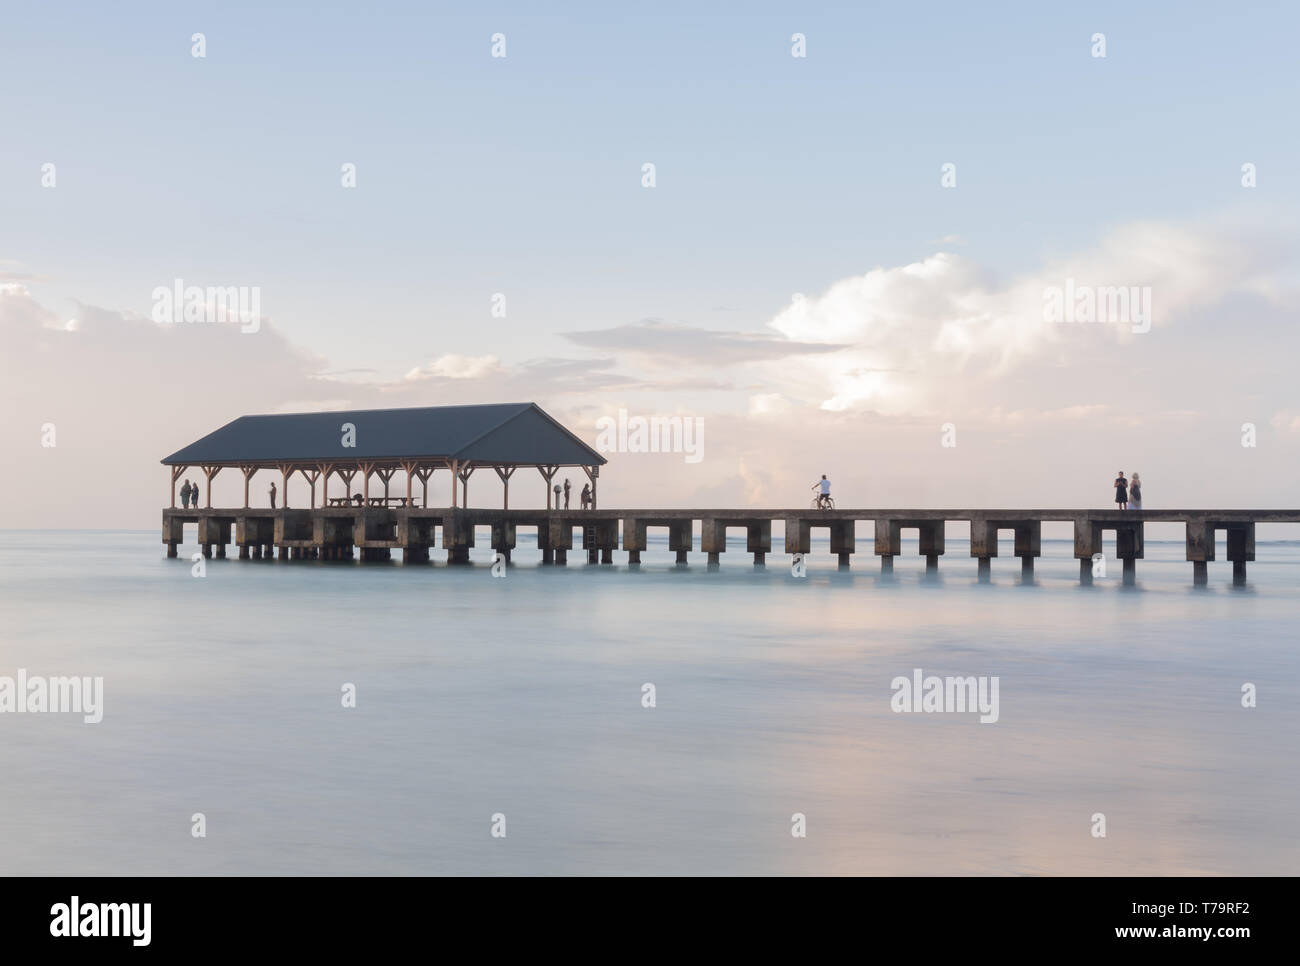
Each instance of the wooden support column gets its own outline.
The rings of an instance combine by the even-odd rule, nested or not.
[[[309,471],[307,468],[299,467],[298,472],[309,482],[310,490],[310,501],[309,506],[315,508],[315,489],[316,481],[319,477],[321,472],[319,468],[314,468]]]
[[[552,509],[552,485],[551,481],[558,470],[560,466],[547,464],[548,465],[538,465],[537,469],[544,479],[546,484],[546,507],[548,511]]]
[[[369,480],[371,475],[375,470],[375,464],[372,462],[359,462],[359,469],[363,476],[363,482],[362,495],[366,505],[369,501]]]
[[[417,464],[412,461],[403,461],[400,465],[406,476],[407,490],[406,494],[407,506],[409,509],[413,504],[413,476],[416,470]]]
[[[503,509],[509,510],[508,490],[510,478],[516,470],[516,467],[503,468],[498,466],[494,468],[497,474],[503,483]]]
[[[183,465],[171,467],[171,508],[176,508],[176,482],[181,477],[188,467]]]
[[[451,500],[450,509],[455,510],[457,507],[457,486],[459,477],[460,465],[460,460],[453,459],[448,463],[452,473],[451,490]]]
[[[322,507],[326,507],[329,505],[328,484],[329,477],[334,471],[334,463],[321,463],[317,465],[317,470],[322,478]]]
[[[461,465],[458,474],[462,486],[461,504],[462,508],[467,508],[467,488],[468,480],[476,468],[471,461],[464,461]]]
[[[211,509],[211,494],[212,482],[222,467],[218,465],[204,465],[202,468],[205,474],[207,483],[206,490],[206,507]]]
[[[436,467],[432,466],[417,465],[415,470],[417,477],[422,481],[422,506],[427,509],[429,505],[428,496],[428,486],[429,480]]]
[[[288,481],[295,469],[292,464],[282,463],[277,466],[282,475],[282,484],[281,501],[283,509],[289,509],[289,500]]]
[[[250,465],[241,465],[240,468],[244,476],[244,502],[243,507],[246,509],[250,507],[250,485],[252,476],[256,473],[258,467]]]
[[[384,498],[386,504],[389,497],[390,487],[389,488],[390,481],[397,471],[397,467],[390,467],[386,468],[380,468],[376,469],[376,474],[383,481],[384,491]]]
[[[344,482],[346,494],[350,503],[351,495],[351,481],[359,470],[349,467],[338,467],[335,471],[342,481]]]

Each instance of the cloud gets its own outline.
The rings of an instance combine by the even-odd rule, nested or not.
[[[501,369],[499,358],[493,355],[475,356],[467,356],[455,354],[446,354],[432,360],[427,366],[410,370],[405,377],[408,381],[424,379],[477,379]]]
[[[908,265],[876,269],[834,283],[821,295],[796,298],[770,321],[770,328],[788,340],[807,343],[837,343],[847,347],[832,354],[788,360],[781,368],[788,394],[831,411],[869,409],[890,413],[925,412],[955,393],[986,395],[996,383],[1023,379],[1023,371],[1052,365],[1080,375],[1089,361],[1104,359],[1118,346],[1143,344],[1130,358],[1147,358],[1165,328],[1235,298],[1253,297],[1280,306],[1294,286],[1283,282],[1293,249],[1273,245],[1274,239],[1217,225],[1196,227],[1163,223],[1139,223],[1116,230],[1091,249],[1051,260],[1035,272],[1005,281],[967,257],[941,252]],[[1138,335],[1130,324],[1071,325],[1044,321],[1045,292],[1068,283],[1078,287],[1150,287],[1153,315],[1151,332]],[[1053,380],[1040,380],[1050,396]],[[1054,384],[1063,386],[1069,377],[1058,376]]]
[[[570,341],[587,348],[637,354],[662,362],[683,362],[711,366],[726,365],[757,360],[772,360],[800,354],[833,352],[844,346],[816,342],[803,342],[775,336],[769,333],[753,333],[712,330],[654,319],[607,329],[561,333]]]
[[[158,458],[245,413],[534,400],[591,443],[597,418],[623,407],[634,413],[679,412],[708,419],[708,449],[698,466],[617,453],[601,482],[606,504],[697,505],[702,501],[804,506],[810,481],[826,471],[851,499],[886,505],[981,504],[1091,505],[1099,465],[1103,490],[1116,466],[1139,466],[1162,505],[1288,503],[1300,479],[1295,456],[1300,424],[1293,398],[1293,360],[1300,351],[1295,239],[1268,226],[1140,224],[1121,227],[1100,242],[1005,279],[971,257],[939,253],[909,264],[873,268],[774,310],[765,334],[725,332],[653,321],[584,333],[553,333],[592,352],[592,358],[553,356],[518,360],[496,353],[443,353],[395,376],[368,370],[365,356],[331,361],[289,341],[271,324],[247,335],[231,324],[168,324],[79,303],[75,331],[17,281],[0,281],[1,444],[12,459],[7,479],[25,498],[0,504],[0,526],[151,526],[167,490]],[[1043,289],[1071,277],[1080,285],[1151,285],[1154,322],[1143,336],[1113,325],[1068,325],[1043,322]],[[1241,448],[1238,428],[1251,420],[1272,426],[1268,446]],[[58,447],[40,447],[40,426],[57,425]],[[940,426],[956,424],[958,447],[941,448]]]

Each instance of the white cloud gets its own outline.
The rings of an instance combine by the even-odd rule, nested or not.
[[[455,354],[444,354],[431,361],[426,367],[410,369],[405,378],[409,381],[434,378],[449,379],[476,379],[501,370],[500,360],[494,355],[470,356]]]
[[[849,344],[846,349],[827,355],[790,359],[766,370],[769,380],[783,379],[792,395],[829,411],[871,410],[895,414],[924,412],[956,388],[988,392],[993,383],[1009,378],[1028,365],[1065,365],[1077,371],[1090,360],[1139,339],[1153,340],[1187,313],[1205,311],[1234,293],[1281,302],[1286,286],[1280,260],[1270,255],[1272,240],[1214,226],[1195,228],[1171,224],[1139,223],[1117,230],[1092,249],[1050,261],[1034,273],[1003,282],[966,257],[942,252],[908,265],[876,269],[832,284],[822,295],[797,298],[768,324],[790,340]],[[1069,279],[1077,286],[1150,287],[1153,310],[1152,332],[1138,335],[1131,324],[1071,325],[1044,321],[1044,290],[1064,286]]]

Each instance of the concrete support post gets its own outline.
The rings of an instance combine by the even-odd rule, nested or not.
[[[491,543],[492,549],[503,556],[506,562],[510,562],[512,551],[516,545],[516,523],[503,521],[492,524],[491,535]]]
[[[179,544],[183,543],[184,535],[183,531],[184,525],[183,521],[170,517],[164,512],[162,524],[162,542],[167,545],[167,557],[172,558],[177,557],[177,548]]]
[[[1122,581],[1125,586],[1133,586],[1136,581],[1136,560],[1144,557],[1144,530],[1141,522],[1116,527],[1116,553],[1123,563]]]
[[[998,556],[998,523],[981,518],[973,518],[970,522],[970,554],[978,560],[977,580],[985,584],[991,580],[991,558]]]
[[[567,551],[572,549],[573,543],[572,537],[573,525],[571,520],[552,514],[547,522],[548,542],[548,547],[554,554],[554,565],[563,566],[567,564]]]
[[[1246,584],[1247,562],[1255,560],[1255,526],[1252,522],[1244,524],[1234,524],[1226,528],[1227,557],[1233,564],[1233,585],[1242,585]]]
[[[641,552],[645,550],[647,537],[645,525],[634,518],[625,518],[622,522],[622,547],[628,554],[628,566],[639,566],[641,562]]]
[[[700,547],[701,551],[710,554],[711,558],[726,551],[726,527],[721,521],[714,519],[701,519],[701,536]]]
[[[874,551],[881,559],[881,576],[892,576],[894,557],[901,553],[901,525],[899,521],[888,519],[875,519],[874,524]]]
[[[1041,521],[1024,521],[1016,523],[1014,528],[1015,550],[1015,555],[1021,559],[1021,583],[1032,583],[1034,576],[1034,558],[1041,556]]]
[[[693,520],[683,520],[670,523],[669,549],[676,552],[676,562],[679,566],[688,564],[688,552],[693,549]]]
[[[810,553],[811,525],[809,520],[797,517],[788,517],[783,520],[785,536],[785,552],[792,555],[799,554],[806,555]]]
[[[838,556],[838,570],[850,570],[850,557],[855,551],[855,523],[851,520],[846,521],[835,521],[830,528],[830,552]]]
[[[1101,554],[1103,550],[1101,525],[1089,519],[1081,519],[1074,522],[1074,554],[1080,564],[1080,585],[1091,586],[1093,582],[1092,569],[1092,559],[1095,554]]]
[[[1208,582],[1208,562],[1215,559],[1215,530],[1213,524],[1204,519],[1189,520],[1186,525],[1185,552],[1185,559],[1193,564],[1193,586],[1206,586]]]
[[[765,568],[765,555],[771,551],[771,520],[747,525],[747,551],[753,554],[753,561],[756,568]]]

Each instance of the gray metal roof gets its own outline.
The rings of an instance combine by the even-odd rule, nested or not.
[[[161,460],[166,465],[233,465],[307,461],[433,459],[457,459],[496,464],[602,465],[606,460],[533,403],[519,403],[243,416]],[[355,426],[355,447],[343,447],[345,423]]]

